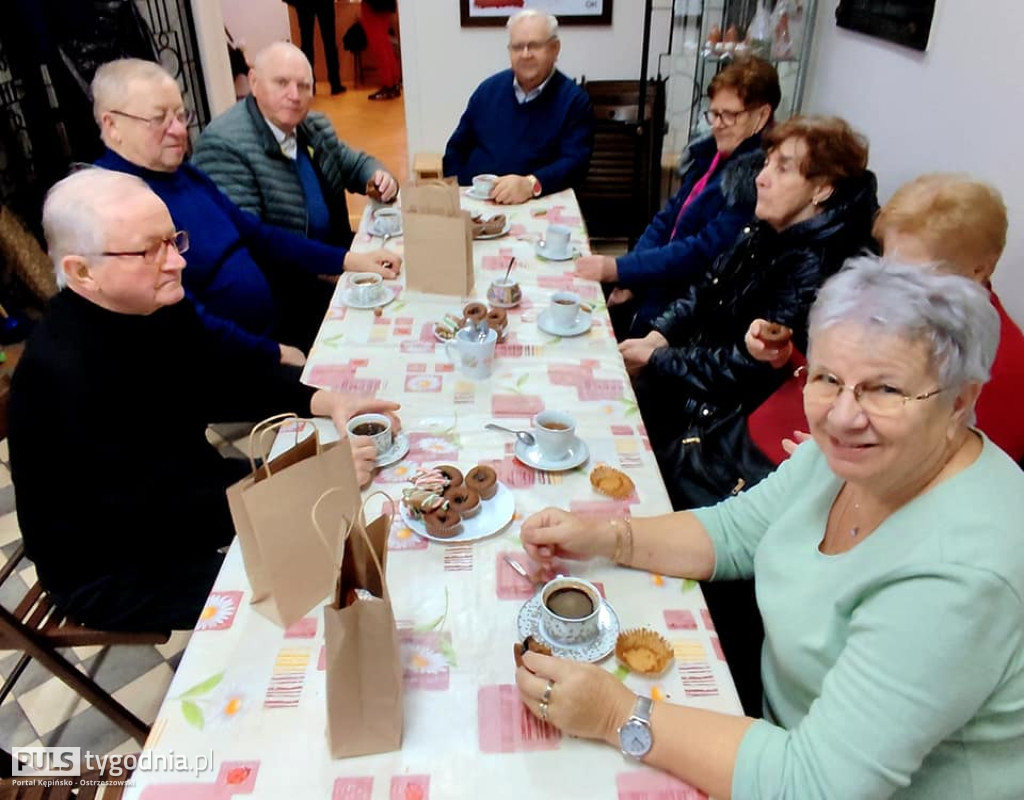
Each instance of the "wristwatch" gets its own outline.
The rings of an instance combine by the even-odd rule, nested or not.
[[[653,737],[650,719],[653,702],[650,698],[638,695],[632,714],[618,730],[621,752],[626,756],[639,761],[650,752],[653,744]]]
[[[533,197],[539,197],[542,192],[542,187],[540,182],[535,175],[532,174],[527,176],[531,183],[531,191]]]

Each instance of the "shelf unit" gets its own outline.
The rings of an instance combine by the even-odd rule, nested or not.
[[[783,98],[776,115],[776,120],[784,120],[800,111],[811,46],[817,0],[787,0],[791,8],[802,8],[800,19],[790,21],[790,30],[800,30],[790,55],[783,58],[771,57],[771,51],[760,53],[753,48],[740,46],[737,51],[715,50],[708,45],[708,39],[714,25],[724,32],[732,26],[737,28],[742,43],[761,0],[702,0],[700,14],[688,16],[687,22],[696,24],[699,34],[699,44],[696,49],[689,128],[691,139],[711,132],[702,114],[708,107],[707,89],[713,77],[735,58],[747,53],[762,55],[768,58],[778,71]],[[771,3],[772,8],[780,0]]]

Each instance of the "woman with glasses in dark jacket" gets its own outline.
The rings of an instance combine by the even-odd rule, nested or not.
[[[704,430],[742,409],[752,409],[778,386],[784,376],[748,354],[743,338],[753,318],[770,319],[792,329],[796,346],[806,347],[806,317],[820,285],[848,259],[871,243],[871,222],[878,208],[874,175],[867,169],[868,147],[843,119],[827,117],[797,117],[775,127],[764,136],[768,159],[757,179],[756,218],[745,227],[734,247],[656,321],[646,338],[626,340],[619,346],[628,370],[636,377],[641,410],[670,492],[679,463],[679,441],[699,437]]]
[[[598,255],[583,257],[576,262],[577,275],[616,286],[607,301],[618,327],[632,335],[646,335],[652,321],[708,269],[717,257],[732,245],[753,214],[756,201],[755,178],[763,163],[761,134],[771,123],[781,95],[776,68],[762,59],[750,58],[737,61],[715,76],[707,90],[711,108],[704,114],[712,129],[712,134],[689,145],[683,162],[681,187],[663,210],[655,216],[632,251],[617,258]]]

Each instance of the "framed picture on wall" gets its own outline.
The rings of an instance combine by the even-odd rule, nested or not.
[[[835,12],[836,20],[838,26],[870,35],[918,50],[926,51],[934,12],[935,0],[840,0]]]
[[[491,26],[496,27],[504,26],[510,16],[528,7],[556,15],[560,25],[612,25],[612,0],[528,0],[460,0],[461,27]]]

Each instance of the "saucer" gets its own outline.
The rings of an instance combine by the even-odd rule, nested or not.
[[[571,337],[583,334],[590,330],[592,323],[592,314],[578,313],[575,321],[573,325],[567,328],[562,328],[555,325],[551,318],[550,309],[546,309],[538,314],[537,323],[538,328],[546,333],[556,336],[563,337]]]
[[[568,453],[564,458],[557,460],[548,459],[542,455],[538,445],[528,446],[517,438],[514,447],[514,454],[517,459],[526,465],[534,469],[545,472],[565,471],[579,466],[587,461],[589,457],[589,450],[585,442],[578,437],[574,437]]]
[[[522,301],[522,295],[520,291],[520,297],[515,302],[507,303],[500,302],[492,297],[490,290],[487,291],[487,301],[492,307],[506,309],[513,308],[519,305]]]
[[[499,232],[491,234],[486,234],[478,235],[473,237],[474,240],[488,240],[502,237],[508,234],[511,227],[511,220],[506,217],[505,225],[503,227]]]
[[[571,245],[567,252],[563,251],[559,253],[555,253],[550,251],[544,243],[536,242],[534,248],[536,255],[545,260],[552,261],[566,261],[571,260],[577,255],[575,250]]]
[[[598,662],[613,652],[620,630],[620,624],[616,612],[606,600],[602,600],[598,613],[599,632],[595,638],[586,642],[571,644],[559,643],[548,638],[544,629],[541,612],[542,597],[541,592],[537,593],[523,605],[518,614],[517,625],[519,640],[524,639],[528,636],[538,638],[550,647],[554,656],[582,662]]]
[[[466,192],[466,196],[472,199],[483,201],[491,201],[491,197],[486,195],[477,194],[474,188],[470,187]]]
[[[367,303],[360,303],[354,300],[351,288],[346,288],[342,293],[341,300],[344,305],[352,308],[361,309],[370,309],[386,305],[394,300],[397,293],[395,288],[387,286],[383,286],[380,295],[376,300]]]
[[[371,221],[367,226],[367,231],[371,236],[381,238],[388,234],[386,231],[380,230],[375,221]],[[400,226],[397,231],[390,233],[389,238],[393,239],[402,236],[403,230],[401,226]]]
[[[394,435],[392,445],[388,450],[376,457],[376,467],[386,467],[399,461],[410,451],[410,440],[407,434],[402,431]]]

